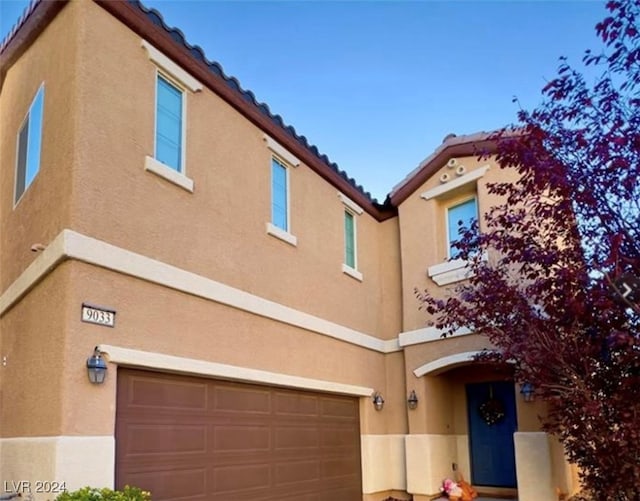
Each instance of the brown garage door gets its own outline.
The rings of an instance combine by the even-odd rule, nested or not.
[[[116,423],[116,485],[120,488],[128,484],[151,491],[153,501],[187,498],[191,500],[272,501],[353,501],[362,500],[358,402],[355,398],[127,369],[119,369]]]

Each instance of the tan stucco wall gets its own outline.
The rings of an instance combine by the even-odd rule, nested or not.
[[[453,170],[444,165],[408,197],[398,208],[402,254],[403,298],[403,332],[425,327],[428,317],[426,313],[418,310],[419,304],[415,296],[414,289],[425,290],[438,294],[439,288],[427,274],[427,269],[431,266],[445,262],[447,258],[446,217],[446,207],[453,205],[475,193],[478,199],[478,210],[481,215],[499,200],[493,195],[489,195],[487,184],[500,180],[515,179],[515,172],[501,170],[493,158],[480,160],[473,156],[457,158],[458,165],[464,165],[467,175],[487,166],[488,170],[482,177],[434,198],[427,200],[420,197],[427,190],[448,184],[440,182],[440,177],[444,172],[451,176],[449,183],[455,182],[458,177]]]
[[[26,378],[19,384],[20,389],[35,410],[42,400],[31,398],[33,390],[62,399],[50,407],[61,413],[58,419],[41,422],[41,411],[15,413],[16,421],[8,419],[3,427],[3,436],[59,435],[92,435],[113,434],[115,401],[116,367],[110,364],[110,373],[104,385],[96,387],[88,383],[85,362],[96,345],[105,344],[293,375],[316,379],[382,389],[386,388],[385,355],[295,327],[142,281],[75,261],[68,261],[63,265],[65,282],[57,278],[62,269],[46,278],[36,289],[6,315],[6,320],[24,311],[19,309],[29,301],[37,301],[42,315],[31,328],[25,330],[25,339],[34,339],[22,361],[38,356],[55,361],[52,371],[64,371],[64,380],[50,378],[51,389],[37,378]],[[117,310],[115,329],[80,322],[80,309],[83,302],[107,306]],[[386,411],[376,412],[367,397],[361,407],[363,427],[361,433],[379,433],[379,429],[386,429]],[[40,289],[64,296],[66,318],[50,329],[48,317],[58,311],[61,318],[60,301],[49,301],[36,294]],[[49,335],[51,346],[42,355],[37,344],[37,333],[44,330],[56,329]]]
[[[0,319],[0,355],[4,362],[0,367],[0,437],[58,435],[62,429],[64,419],[62,407],[64,398],[63,389],[68,379],[68,361],[64,346],[72,304],[66,293],[69,289],[71,268],[69,263],[64,263],[53,272],[48,279],[36,285],[26,297]],[[77,361],[82,366],[83,360]]]
[[[4,290],[28,265],[35,258],[29,248],[35,243],[46,243],[67,225],[69,219],[71,182],[74,150],[77,138],[73,127],[78,108],[74,95],[76,84],[75,66],[77,51],[75,27],[77,22],[75,9],[65,7],[16,63],[9,68],[0,91],[0,228],[0,290]],[[45,82],[40,170],[14,209],[14,199],[17,144],[17,135],[38,89]]]
[[[365,277],[361,283],[342,272],[344,242],[343,217],[344,207],[334,188],[303,164],[290,170],[290,200],[291,232],[299,240],[296,248],[265,233],[265,224],[270,221],[270,152],[263,139],[264,134],[209,89],[187,95],[186,172],[196,185],[192,194],[143,169],[145,155],[153,155],[155,66],[149,59],[139,37],[91,1],[71,6],[79,11],[80,41],[78,64],[78,93],[83,105],[76,119],[83,134],[78,150],[77,188],[73,202],[71,229],[194,272],[266,298],[382,338],[394,338],[399,330],[399,273],[395,273],[396,264],[383,271],[381,259],[397,256],[397,241],[388,240],[397,232],[392,221],[381,225],[366,213],[356,216],[357,228],[358,267]],[[391,291],[384,296],[386,314],[379,309],[384,289]]]

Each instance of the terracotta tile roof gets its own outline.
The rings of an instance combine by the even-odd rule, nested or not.
[[[454,134],[449,134],[438,147],[401,181],[394,186],[388,197],[392,205],[396,207],[400,204],[423,183],[445,164],[450,157],[478,155],[495,151],[496,143],[490,139],[496,132],[482,132],[458,136]]]
[[[371,203],[382,208],[381,204],[368,192],[335,163],[330,161],[326,154],[321,153],[315,145],[309,143],[306,137],[297,133],[294,127],[286,124],[281,116],[272,112],[267,104],[257,100],[255,95],[252,91],[243,89],[237,78],[226,75],[222,67],[218,62],[208,60],[201,47],[189,44],[181,30],[175,27],[171,27],[166,24],[161,13],[154,9],[145,7],[139,0],[127,0],[130,4],[134,5],[142,11],[152,23],[166,31],[175,42],[184,46],[189,52],[193,58],[207,65],[212,73],[223,79],[230,88],[242,95],[244,100],[258,109],[275,124],[286,131],[286,133],[310,151],[330,169],[339,175],[367,199]]]
[[[0,54],[2,54],[7,46],[15,36],[17,32],[23,25],[39,3],[43,0],[32,0],[24,10],[22,14],[19,18],[14,24],[11,29],[0,42]]]

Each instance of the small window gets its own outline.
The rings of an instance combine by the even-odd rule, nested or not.
[[[356,246],[355,221],[354,216],[350,211],[345,211],[344,214],[345,247],[345,264],[353,269],[357,269],[356,262]]]
[[[44,102],[44,85],[41,85],[18,132],[17,149],[17,160],[15,194],[15,204],[27,189],[39,171],[40,166],[42,135],[43,112]]]
[[[276,158],[272,158],[272,224],[283,231],[288,232],[289,228],[288,199],[288,175],[287,168],[280,162]]]
[[[184,169],[183,160],[183,113],[184,107],[183,103],[184,95],[183,91],[160,74],[157,77],[156,103],[155,159],[178,172],[182,173]]]
[[[447,223],[448,249],[449,257],[453,259],[457,258],[460,254],[460,250],[452,246],[455,242],[460,240],[460,232],[461,228],[469,228],[477,219],[478,215],[476,196],[459,204],[452,206],[447,209]]]

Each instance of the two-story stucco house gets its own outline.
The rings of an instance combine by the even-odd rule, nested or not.
[[[478,161],[473,147],[492,148],[485,135],[449,137],[379,204],[288,125],[162,21],[161,16],[134,1],[78,0],[34,3],[0,47],[0,474],[3,490],[32,489],[38,499],[52,499],[60,487],[136,485],[152,491],[153,499],[380,501],[389,497],[425,501],[438,495],[442,480],[461,473],[481,491],[529,501],[549,501],[574,487],[561,450],[538,426],[543,404],[525,402],[509,374],[472,362],[473,354],[487,346],[485,339],[469,331],[443,340],[419,308],[413,289],[442,289],[465,278],[464,265],[450,252],[456,222],[477,217],[492,204],[485,185],[505,174],[491,161]],[[103,384],[89,382],[87,360],[107,366]],[[478,411],[491,401],[503,410],[493,417]]]

